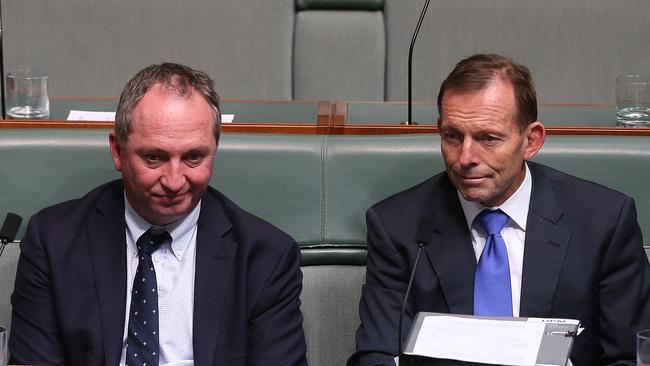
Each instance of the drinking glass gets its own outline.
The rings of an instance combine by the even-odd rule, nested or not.
[[[650,76],[644,75],[624,75],[616,78],[616,96],[617,100],[616,109],[617,125],[625,127],[650,127]]]
[[[7,114],[10,118],[27,119],[40,119],[49,117],[50,110],[49,106],[48,87],[48,75],[42,71],[31,69],[26,69],[9,72],[6,77],[6,96]]]

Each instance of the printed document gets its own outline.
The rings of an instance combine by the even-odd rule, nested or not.
[[[501,320],[447,316],[428,316],[423,320],[421,329],[411,354],[442,359],[448,359],[491,364],[521,366],[532,366],[536,364],[537,356],[545,329],[545,323],[540,321],[521,321]]]

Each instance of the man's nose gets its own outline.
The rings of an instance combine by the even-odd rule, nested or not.
[[[182,165],[178,162],[170,161],[166,169],[165,173],[161,177],[160,181],[164,189],[168,191],[175,192],[182,190],[186,183],[186,179],[184,174]]]
[[[460,153],[459,162],[462,166],[469,166],[477,164],[476,142],[469,138],[465,138],[462,144]]]

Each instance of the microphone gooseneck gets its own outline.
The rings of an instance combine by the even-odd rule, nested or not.
[[[415,259],[412,272],[411,273],[400,312],[398,328],[398,355],[401,356],[403,351],[402,347],[402,328],[404,313],[405,313],[411,289],[422,251],[424,247],[424,243],[418,241],[418,250]]]
[[[412,103],[413,105],[412,96],[412,59],[414,47],[417,37],[430,2],[430,0],[426,0],[421,13],[412,38],[410,45],[408,59],[408,101],[407,99],[408,107],[408,117],[405,125],[412,125],[417,124],[412,121]]]

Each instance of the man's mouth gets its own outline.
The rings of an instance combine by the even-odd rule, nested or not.
[[[186,191],[185,193],[169,195],[155,195],[154,197],[158,200],[162,201],[166,203],[175,203],[183,200],[187,193]]]
[[[464,185],[478,185],[482,183],[483,183],[486,178],[485,176],[469,176],[459,175],[459,177],[461,181]]]

